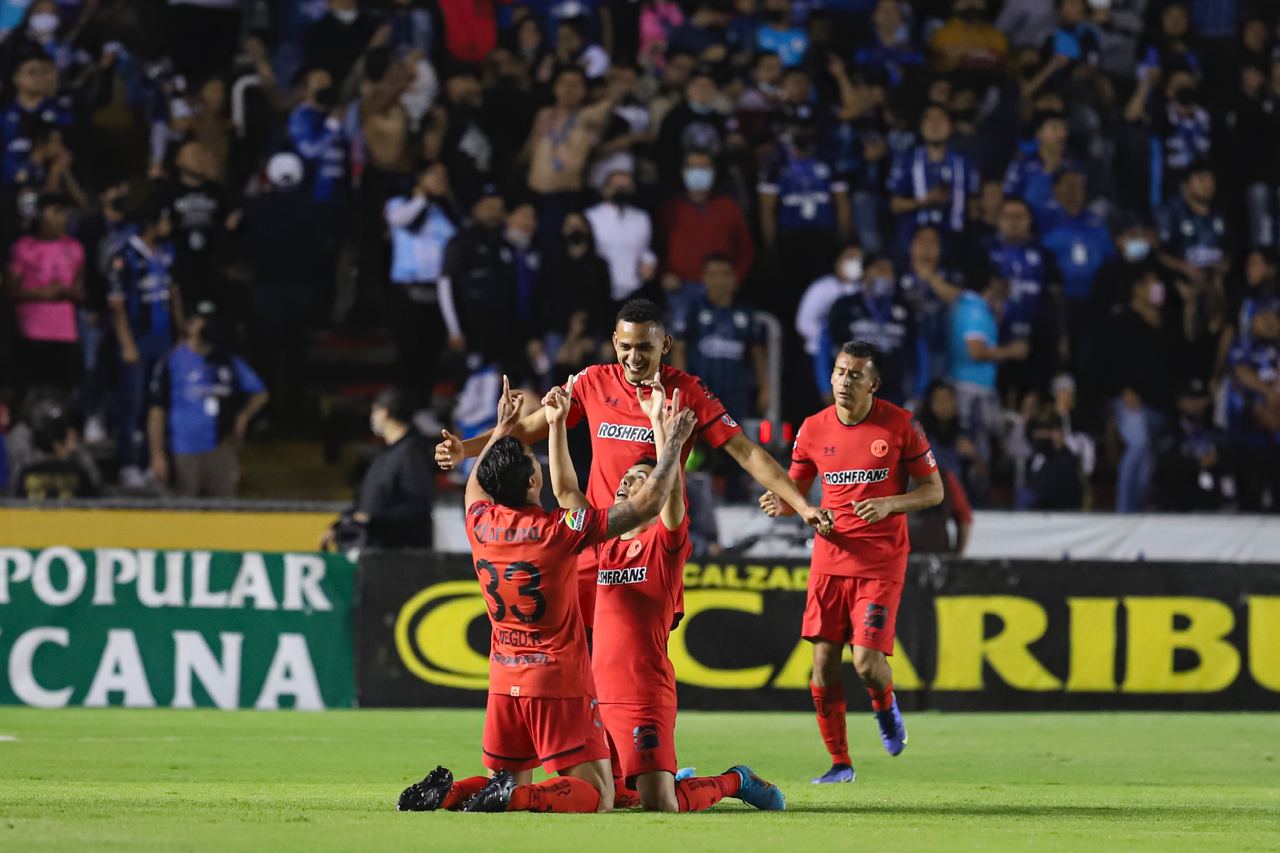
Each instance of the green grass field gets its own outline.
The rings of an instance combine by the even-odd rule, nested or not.
[[[896,760],[883,755],[870,718],[850,717],[850,738],[860,778],[854,785],[815,787],[807,781],[825,762],[813,720],[807,714],[681,714],[679,734],[682,759],[710,773],[744,760],[785,789],[787,813],[758,813],[733,799],[699,815],[658,815],[624,812],[601,816],[398,814],[392,808],[400,789],[440,762],[464,774],[477,771],[481,714],[468,711],[367,711],[312,714],[208,711],[0,710],[0,850],[365,850],[726,851],[925,850],[1280,850],[1280,714],[909,714],[910,748]]]

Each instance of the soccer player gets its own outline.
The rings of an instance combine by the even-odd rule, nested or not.
[[[892,672],[886,656],[893,653],[896,615],[905,578],[909,546],[905,513],[936,506],[944,497],[942,481],[924,432],[907,411],[874,396],[881,383],[875,348],[862,340],[842,345],[831,375],[835,404],[804,420],[794,445],[790,475],[801,492],[806,494],[820,473],[823,484],[822,506],[834,512],[834,528],[828,537],[815,538],[802,636],[813,644],[813,678],[811,690],[820,730],[833,764],[815,783],[852,782],[855,777],[846,737],[845,698],[840,669],[843,645],[851,643],[854,667],[869,694],[885,750],[895,756],[903,751],[908,737],[893,691]],[[760,505],[769,516],[789,514],[789,508],[773,492],[761,496]]]
[[[597,706],[584,626],[578,609],[574,554],[654,519],[676,479],[681,448],[694,431],[694,414],[673,408],[663,423],[666,438],[649,481],[631,498],[602,511],[588,507],[547,513],[538,504],[543,479],[541,466],[528,447],[512,436],[521,408],[521,393],[512,393],[505,375],[496,426],[468,479],[465,495],[467,529],[492,626],[488,699],[482,745],[484,763],[494,774],[488,779],[478,776],[455,782],[451,772],[440,767],[401,794],[399,810],[457,809],[483,812],[528,810],[584,813],[612,810],[614,789],[607,745]],[[539,765],[560,777],[530,785],[532,770]]]
[[[789,507],[822,534],[830,529],[830,517],[824,510],[812,507],[769,453],[746,437],[720,402],[698,378],[660,363],[673,346],[660,308],[646,299],[629,300],[618,313],[613,339],[618,363],[592,366],[578,374],[566,424],[571,428],[585,419],[591,431],[592,459],[586,496],[592,507],[608,506],[623,476],[638,458],[653,455],[653,438],[649,420],[635,398],[635,389],[656,375],[665,388],[680,391],[683,404],[697,416],[697,434],[713,448],[724,448],[757,482],[787,503]],[[448,471],[484,448],[490,436],[482,435],[463,442],[446,431],[436,449],[436,462]],[[579,591],[583,616],[588,629],[592,629],[597,581],[595,555],[588,551],[579,559]],[[525,416],[511,434],[528,445],[546,439],[549,429],[543,410]],[[682,463],[692,450],[692,441],[683,448]]]
[[[667,654],[667,639],[676,622],[685,561],[691,550],[682,484],[676,483],[667,491],[658,519],[650,519],[617,537],[597,545],[599,587],[592,659],[602,718],[619,762],[624,789],[638,790],[640,805],[648,811],[683,812],[706,810],[725,797],[735,797],[765,811],[785,809],[783,792],[741,764],[716,777],[675,779],[677,768],[675,748],[676,689],[674,671]],[[581,492],[568,448],[566,424],[575,383],[571,377],[566,388],[554,388],[542,399],[548,425],[551,482],[560,507],[572,510],[591,507]],[[613,497],[613,506],[623,505],[651,484],[657,462],[650,458],[639,458],[625,472]],[[660,383],[653,380],[646,400],[644,387],[635,389],[637,402],[652,426],[656,446],[668,444],[664,419],[665,392]],[[671,409],[680,408],[680,390],[672,392]]]

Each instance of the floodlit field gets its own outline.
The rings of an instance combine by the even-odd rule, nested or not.
[[[854,785],[816,787],[807,780],[825,765],[814,721],[806,714],[683,714],[679,732],[682,759],[712,773],[744,760],[784,788],[790,811],[760,814],[733,799],[701,815],[651,815],[635,812],[599,816],[399,814],[392,807],[399,790],[439,762],[464,775],[476,771],[482,715],[469,711],[249,712],[101,710],[46,711],[5,708],[0,717],[0,850],[516,850],[773,851],[811,853],[832,850],[1279,850],[1280,846],[1280,714],[909,714],[910,747],[895,760],[882,754],[871,718],[850,717],[850,738],[860,778]]]

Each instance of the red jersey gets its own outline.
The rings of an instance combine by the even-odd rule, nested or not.
[[[911,477],[921,478],[938,469],[924,432],[904,409],[877,397],[864,421],[852,426],[841,423],[834,405],[804,420],[793,447],[790,475],[796,482],[821,477],[823,490],[822,507],[834,510],[834,531],[827,537],[815,537],[811,571],[818,574],[878,578],[903,582],[909,546],[906,515],[899,512],[871,525],[855,515],[853,504],[860,500],[905,493]]]
[[[660,521],[631,540],[616,538],[596,546],[598,564],[592,665],[600,703],[627,703],[676,707],[676,687],[673,667],[667,653],[667,640],[675,622],[683,589],[683,568],[691,550],[687,518],[676,531],[669,531]]]
[[[522,697],[571,698],[594,693],[586,634],[577,598],[576,554],[606,537],[608,511],[589,508],[548,512],[536,506],[513,508],[478,500],[468,510],[466,521],[476,569],[488,607],[492,628],[490,662],[490,693]]]
[[[586,419],[591,432],[592,457],[587,494],[588,503],[596,507],[612,505],[616,491],[625,472],[643,457],[657,457],[649,419],[640,408],[636,395],[637,387],[627,382],[621,364],[592,365],[577,375],[572,392],[572,401],[566,424],[571,427]],[[695,437],[699,436],[713,448],[719,448],[742,431],[710,389],[696,377],[663,364],[660,370],[661,380],[668,396],[676,389],[680,390],[682,407],[691,409],[698,419]],[[687,460],[693,446],[693,437],[682,450],[681,463]]]

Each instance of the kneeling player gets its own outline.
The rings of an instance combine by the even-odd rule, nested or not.
[[[734,797],[763,810],[782,810],[786,801],[779,789],[756,776],[748,766],[739,765],[718,776],[675,780],[677,767],[675,750],[676,690],[674,671],[666,652],[668,636],[677,619],[684,565],[690,550],[682,479],[678,478],[664,493],[665,499],[658,520],[650,518],[626,532],[597,546],[598,569],[592,666],[600,700],[600,712],[618,758],[624,787],[638,790],[641,807],[649,811],[684,812],[705,810],[726,797]],[[573,386],[572,378],[566,388],[554,388],[543,400],[548,423],[551,482],[562,508],[580,511],[590,506],[580,490],[568,449],[566,424]],[[664,390],[656,378],[636,392],[640,407],[651,423],[655,447],[667,444]],[[616,489],[614,507],[623,505],[654,484],[657,461],[642,458],[627,469]],[[671,408],[678,411],[680,390],[672,393]]]
[[[813,643],[813,680],[811,687],[820,730],[833,764],[815,783],[849,782],[856,778],[847,746],[844,691],[840,670],[843,645],[852,644],[854,667],[868,692],[886,751],[895,756],[903,751],[908,737],[892,688],[892,672],[886,656],[893,653],[896,615],[905,577],[909,546],[905,513],[934,506],[944,498],[942,481],[923,431],[907,411],[873,396],[881,383],[873,346],[857,340],[843,345],[830,376],[836,404],[804,420],[794,444],[790,476],[804,495],[820,473],[823,481],[823,507],[834,513],[834,527],[830,536],[815,538],[802,636]],[[771,516],[790,514],[790,508],[770,492],[761,497],[761,507]]]
[[[511,392],[505,376],[496,429],[469,476],[465,496],[467,528],[491,622],[490,685],[483,739],[483,762],[495,775],[455,781],[451,772],[441,766],[400,795],[400,810],[456,809],[484,812],[528,810],[583,813],[612,810],[614,791],[608,749],[597,707],[585,631],[577,601],[576,553],[655,518],[677,475],[681,448],[696,424],[691,412],[672,411],[663,425],[667,436],[649,482],[629,500],[604,511],[586,508],[546,513],[539,504],[543,470],[531,450],[509,434],[520,413],[520,394]],[[530,785],[533,768],[540,766],[561,777]]]

